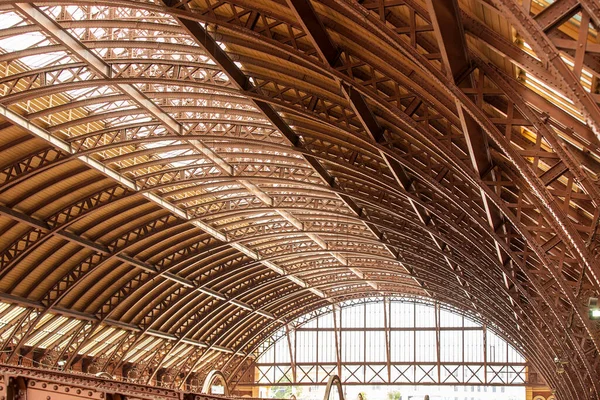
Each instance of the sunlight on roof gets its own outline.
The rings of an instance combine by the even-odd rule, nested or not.
[[[4,39],[0,39],[0,46],[4,51],[8,53],[15,52],[30,48],[39,45],[41,45],[48,40],[42,33],[38,32],[31,32],[23,34],[13,36]]]

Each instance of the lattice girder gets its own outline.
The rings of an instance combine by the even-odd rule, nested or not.
[[[30,35],[39,41],[11,48],[0,59],[6,69],[0,83],[4,95],[0,103],[71,146],[58,152],[24,135],[2,144],[15,152],[3,170],[1,229],[13,243],[2,245],[2,275],[11,279],[6,292],[17,295],[22,279],[39,288],[34,300],[41,305],[11,333],[11,355],[16,355],[61,310],[73,310],[93,316],[94,322],[72,326],[65,334],[71,338],[28,349],[46,354],[44,361],[54,365],[65,356],[70,366],[80,358],[79,349],[99,347],[93,341],[109,326],[126,325],[134,331],[99,351],[101,370],[125,371],[133,365],[137,378],[147,382],[175,374],[187,377],[209,365],[241,366],[246,354],[287,318],[324,302],[319,292],[339,299],[358,294],[403,292],[434,295],[474,311],[489,310],[491,322],[503,326],[509,336],[530,346],[528,356],[558,390],[576,397],[587,387],[598,389],[590,379],[597,372],[598,326],[588,321],[582,306],[598,287],[598,262],[594,252],[599,208],[598,168],[597,103],[593,1],[561,12],[562,1],[541,12],[538,2],[524,13],[510,2],[505,25],[485,26],[481,10],[459,3],[473,67],[463,76],[476,84],[470,88],[450,82],[427,6],[415,0],[405,2],[329,0],[311,2],[339,54],[323,55],[289,7],[274,1],[273,8],[247,1],[233,3],[202,0],[178,3],[106,2],[101,6],[82,0],[68,6],[51,2],[39,8],[21,4],[6,13],[6,36]],[[479,176],[472,170],[457,104],[477,122],[490,140],[491,168]],[[80,160],[114,172],[133,183],[120,185],[80,164]],[[552,357],[567,357],[575,367],[560,378],[552,370]],[[562,91],[571,104],[556,104],[533,78]],[[212,48],[197,41],[202,32],[189,28],[198,21],[220,44]],[[489,203],[498,209],[503,225],[489,228]],[[63,268],[47,281],[38,272],[59,265]],[[513,42],[508,23],[517,27],[526,42]],[[542,48],[550,48],[553,58],[537,60]],[[557,22],[544,23],[552,10],[560,10]],[[49,248],[57,254],[51,261],[38,256]],[[67,183],[57,191],[40,181]],[[29,200],[37,192],[49,193],[45,199]],[[132,221],[122,226],[118,222],[125,214]],[[198,226],[217,230],[201,234]]]

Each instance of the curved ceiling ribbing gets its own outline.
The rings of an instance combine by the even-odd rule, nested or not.
[[[81,1],[3,6],[2,55],[2,153],[0,290],[5,300],[27,307],[2,330],[10,357],[37,346],[50,365],[65,357],[71,366],[82,351],[94,355],[97,366],[113,371],[133,364],[142,380],[161,374],[185,376],[218,365],[237,372],[247,354],[283,322],[334,301],[356,295],[406,293],[431,296],[483,315],[523,347],[523,352],[559,392],[575,399],[590,388],[597,393],[599,328],[588,320],[582,306],[600,282],[597,248],[599,151],[596,40],[594,1],[583,4],[562,0],[550,6],[532,1],[527,12],[512,2],[465,1],[446,10],[435,2],[326,0],[310,3],[301,0],[216,2],[201,0],[190,2]],[[28,346],[43,330],[60,330],[66,338]],[[556,376],[552,359],[558,356],[571,362],[566,374]],[[110,345],[93,346],[112,337]]]

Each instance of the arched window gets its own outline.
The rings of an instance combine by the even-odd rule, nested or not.
[[[218,370],[211,370],[207,375],[204,381],[201,392],[209,394],[229,395],[229,391],[226,378],[222,372]]]
[[[343,303],[339,306],[329,306],[302,317],[277,332],[259,350],[256,365],[256,383],[264,385],[325,384],[330,375],[338,374],[344,384],[430,384],[453,385],[523,385],[526,381],[526,361],[515,348],[488,327],[447,306],[416,298],[370,298]]]

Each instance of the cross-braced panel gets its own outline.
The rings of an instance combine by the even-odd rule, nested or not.
[[[523,348],[524,355],[564,397],[598,396],[599,326],[588,319],[584,304],[599,291],[599,165],[598,5],[596,0],[574,1],[405,1],[299,0],[277,1],[72,1],[2,4],[0,52],[1,171],[0,176],[0,288],[3,303],[2,354],[9,363],[23,357],[37,364],[121,373],[139,382],[158,382],[181,387],[218,366],[233,380],[256,348],[280,326],[298,316],[343,299],[390,294],[429,296],[489,319]],[[554,358],[570,362],[565,374],[556,374]]]

